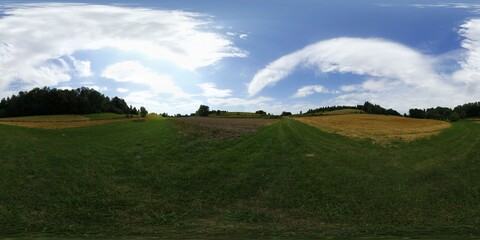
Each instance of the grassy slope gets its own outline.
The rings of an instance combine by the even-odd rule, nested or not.
[[[257,236],[262,233],[267,236],[364,235],[407,235],[479,234],[480,214],[480,129],[477,124],[465,121],[456,123],[440,136],[386,148],[324,132],[290,119],[284,119],[256,133],[232,140],[208,143],[182,139],[175,133],[168,120],[150,121],[142,123],[126,122],[76,129],[52,130],[26,129],[0,125],[0,213],[0,235],[13,234],[80,235],[84,234],[186,236]]]

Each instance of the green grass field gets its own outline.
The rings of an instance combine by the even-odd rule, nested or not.
[[[405,143],[400,142],[386,147],[325,132],[292,119],[280,120],[258,131],[225,141],[199,139],[181,134],[172,120],[159,118],[141,122],[121,122],[82,128],[43,130],[0,125],[0,237],[115,237],[150,236],[170,238],[212,238],[255,237],[302,238],[326,236],[414,236],[418,237],[439,236],[480,236],[480,124],[469,121],[457,122],[440,134],[431,138]]]

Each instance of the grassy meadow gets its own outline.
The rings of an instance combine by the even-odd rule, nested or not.
[[[399,141],[387,146],[376,144],[369,140],[354,139],[328,132],[292,119],[282,119],[232,138],[219,140],[205,133],[209,131],[222,131],[214,128],[198,128],[170,119],[152,117],[144,122],[124,121],[80,128],[50,129],[27,128],[0,124],[0,237],[124,237],[135,236],[179,238],[210,238],[255,237],[302,238],[328,236],[418,236],[480,236],[480,125],[472,121],[462,121],[454,123],[437,135],[409,142]]]

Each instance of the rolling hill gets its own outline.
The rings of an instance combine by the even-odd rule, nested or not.
[[[173,120],[158,117],[142,122],[121,122],[87,127],[50,130],[0,125],[0,217],[0,236],[9,237],[35,236],[44,237],[127,237],[202,238],[265,237],[288,238],[338,236],[462,236],[479,235],[480,211],[479,203],[480,189],[480,125],[471,121],[459,121],[432,137],[385,146],[378,145],[368,140],[354,139],[328,132],[292,119],[280,119],[253,132],[249,131],[227,140],[217,140],[214,133],[206,137],[194,127],[183,127]],[[201,131],[223,131],[212,126]]]

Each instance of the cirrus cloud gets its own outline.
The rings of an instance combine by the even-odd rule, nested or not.
[[[301,98],[306,97],[315,93],[336,93],[333,91],[331,91],[327,89],[321,85],[308,85],[310,86],[305,86],[298,89],[296,93],[291,97],[294,98]]]
[[[467,102],[478,101],[478,92],[480,85],[480,20],[472,19],[463,24],[459,33],[464,38],[460,44],[464,51],[464,56],[455,67],[455,71],[446,72],[439,72],[439,68],[442,63],[441,58],[446,56],[430,56],[398,43],[382,39],[362,38],[337,38],[318,42],[302,49],[286,55],[272,62],[255,74],[248,86],[248,92],[252,97],[262,91],[265,87],[273,86],[278,82],[286,78],[299,68],[309,68],[325,74],[334,73],[359,75],[362,82],[358,84],[344,85],[339,87],[338,95],[326,100],[321,104],[328,105],[359,104],[365,101],[373,101],[386,107],[393,108],[405,112],[412,107],[420,107],[445,106],[452,107]],[[298,97],[307,96],[324,90],[319,87],[317,92],[312,86],[306,86],[297,91],[293,96]]]
[[[269,64],[263,69],[257,72],[248,86],[248,91],[251,96],[255,95],[261,91],[265,87],[274,85],[279,81],[287,77],[295,70],[300,67],[305,67],[314,68],[323,73],[349,73],[380,78],[387,78],[401,81],[406,84],[413,86],[426,87],[434,85],[438,87],[447,87],[440,80],[434,70],[433,65],[434,59],[419,53],[412,49],[397,43],[381,39],[343,38],[336,38],[315,43],[300,50],[284,56],[276,60]]]
[[[462,47],[466,50],[465,54],[465,58],[459,61],[459,64],[462,68],[453,74],[453,80],[465,83],[470,91],[473,92],[480,87],[480,19],[471,19],[461,25],[459,33],[464,38],[461,44]]]

